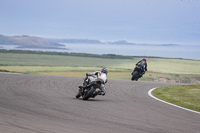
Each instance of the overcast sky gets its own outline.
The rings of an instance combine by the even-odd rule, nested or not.
[[[43,37],[60,38],[74,38],[108,40],[108,41],[115,40],[125,40],[133,42],[177,43],[196,44],[200,44],[200,0],[0,0],[0,34],[7,35],[27,35]]]

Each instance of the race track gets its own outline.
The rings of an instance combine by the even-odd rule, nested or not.
[[[0,133],[200,133],[200,115],[196,113],[191,112],[174,107],[151,98],[148,94],[149,90],[156,87],[173,85],[175,84],[152,82],[144,82],[138,81],[138,82],[114,80],[109,80],[106,86],[107,90],[107,94],[104,96],[98,96],[94,99],[91,99],[87,101],[83,101],[82,99],[76,99],[75,96],[78,90],[78,86],[82,84],[82,78],[50,76],[0,73]]]

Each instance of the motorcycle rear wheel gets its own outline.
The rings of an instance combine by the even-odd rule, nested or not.
[[[131,80],[136,80],[137,82],[138,78],[138,72],[136,71],[132,73],[132,76]]]
[[[92,86],[91,89],[87,92],[88,93],[83,95],[83,100],[88,100],[92,95],[96,89]]]

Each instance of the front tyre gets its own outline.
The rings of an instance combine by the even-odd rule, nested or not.
[[[82,92],[82,88],[81,87],[76,95],[76,98],[79,98],[80,97]]]
[[[80,95],[80,91],[76,94],[76,98],[78,98],[82,95]]]
[[[96,89],[92,86],[90,90],[83,96],[83,100],[88,100],[93,94]]]

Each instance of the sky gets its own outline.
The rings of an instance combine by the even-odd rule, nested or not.
[[[123,40],[138,43],[165,43],[188,44],[200,45],[200,0],[0,0],[0,34],[11,36],[16,35],[26,35],[50,38],[62,38],[85,39],[94,39],[106,41]]]

